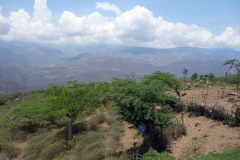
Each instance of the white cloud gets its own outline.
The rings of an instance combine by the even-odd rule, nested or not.
[[[34,13],[34,17],[32,21],[35,22],[41,21],[41,23],[48,24],[46,23],[51,23],[51,17],[52,19],[51,11],[48,9],[46,4],[47,0],[35,0],[34,9],[35,9]]]
[[[200,27],[195,24],[191,25],[187,25],[182,23],[171,23],[165,20],[161,17],[154,17],[152,12],[146,8],[141,6],[137,6],[132,9],[122,13],[115,5],[106,2],[102,3],[96,3],[96,8],[98,8],[115,11],[117,15],[114,19],[103,16],[96,11],[88,15],[78,17],[72,12],[68,11],[64,11],[60,17],[57,25],[51,24],[51,19],[52,15],[46,4],[46,0],[35,0],[34,9],[35,9],[32,19],[26,11],[22,9],[17,11],[10,12],[10,16],[8,18],[4,17],[0,14],[0,39],[5,40],[21,40],[34,42],[51,43],[61,44],[64,43],[84,45],[89,44],[117,44],[122,45],[161,48],[167,48],[184,46],[201,47],[225,47],[240,50],[240,36],[237,31],[230,27],[226,28],[219,36],[214,36],[211,31]]]
[[[121,14],[121,10],[116,6],[114,4],[110,4],[107,2],[99,3],[101,2],[96,2],[96,4],[95,8],[97,8],[105,10],[110,10],[116,12],[117,15],[120,15]]]

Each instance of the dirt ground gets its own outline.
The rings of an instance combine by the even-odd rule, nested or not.
[[[237,92],[236,87],[226,87],[224,94],[224,98],[222,99],[221,100],[222,91],[222,87],[210,86],[209,85],[208,91],[208,95],[206,95],[207,93],[207,88],[193,88],[190,90],[184,90],[180,91],[181,94],[186,93],[186,95],[181,97],[181,98],[186,105],[187,101],[188,103],[193,100],[193,101],[201,104],[205,104],[205,98],[206,100],[206,105],[208,105],[213,106],[214,104],[222,106],[231,114],[232,114],[235,112],[235,108],[234,108],[231,106],[235,103],[239,104],[239,100],[236,95],[235,96],[231,95],[227,95],[226,91],[227,92],[230,92],[234,94],[237,94]],[[177,97],[176,93],[172,91],[171,94],[176,96]]]
[[[174,157],[178,159],[185,155],[194,157],[195,156],[197,152],[199,152],[203,154],[207,154],[209,152],[217,153],[221,153],[225,149],[230,149],[237,148],[240,144],[240,128],[238,127],[230,128],[226,125],[224,125],[220,120],[220,122],[208,119],[202,116],[200,117],[188,117],[187,114],[184,117],[184,119],[187,131],[187,135],[180,138],[176,141],[173,142],[172,147],[172,153],[171,153]],[[178,115],[178,116],[180,120],[180,115]]]
[[[224,124],[220,121],[216,121],[203,117],[204,116],[198,117],[188,117],[188,113],[184,117],[184,119],[187,131],[187,135],[180,138],[176,141],[174,141],[171,148],[173,156],[178,159],[185,155],[195,157],[198,151],[203,154],[207,154],[209,152],[220,153],[227,149],[231,149],[235,148],[240,147],[240,127],[231,128]],[[204,95],[206,98],[206,105],[210,105],[212,106],[215,104],[223,106],[231,115],[235,112],[236,108],[232,107],[234,103],[239,104],[237,96],[227,95],[226,91],[227,92],[235,93],[236,95],[237,91],[235,87],[226,87],[223,100],[221,99],[222,91],[222,87],[210,86],[209,85],[208,94],[206,96],[207,90],[206,88],[193,88],[190,90],[181,91],[181,93],[188,93],[184,96],[180,98],[186,103],[193,100],[193,101],[201,104],[205,104]],[[171,94],[177,96],[173,91]],[[228,98],[234,98],[234,102],[230,99]],[[180,113],[178,116],[180,120]]]

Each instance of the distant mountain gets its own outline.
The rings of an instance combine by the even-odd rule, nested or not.
[[[29,88],[23,85],[13,81],[1,81],[0,79],[0,94],[5,94],[13,92],[20,92],[29,90]]]
[[[190,77],[192,73],[204,74],[213,73],[217,76],[223,76],[229,66],[222,67],[221,65],[225,60],[234,59],[240,59],[240,52],[230,49],[215,49],[183,47],[179,48],[160,49],[136,47],[127,48],[116,51],[111,50],[98,52],[84,52],[79,50],[80,54],[76,55],[77,52],[72,53],[64,53],[57,49],[53,49],[32,43],[18,42],[10,42],[0,41],[0,79],[2,87],[0,91],[6,93],[13,92],[14,90],[18,92],[22,90],[31,89],[33,90],[47,88],[50,83],[57,84],[63,84],[70,80],[76,80],[86,82],[107,81],[111,81],[111,78],[125,78],[127,74],[135,73],[136,77],[140,77],[144,75],[152,73],[156,71],[169,72],[176,75],[178,77],[182,77],[183,68],[188,68],[188,77]],[[5,86],[10,86],[9,90]],[[72,54],[72,58],[68,56]],[[71,50],[66,51],[70,52]]]
[[[67,61],[72,61],[81,59],[87,57],[91,56],[91,53],[84,53],[80,54],[77,56],[67,59]]]
[[[45,47],[42,46],[38,44],[32,43],[21,42],[15,41],[11,42],[13,41],[7,42],[9,41],[1,41],[0,39],[0,51],[8,53],[9,56],[19,59],[27,65],[36,66],[42,66],[60,62],[67,56],[60,50],[56,49],[52,49]],[[5,61],[8,62],[9,60],[8,61],[9,58],[5,56]]]
[[[212,59],[219,60],[223,61],[231,59],[240,59],[240,51],[236,51],[232,49],[224,48],[205,48],[187,47],[183,47],[164,49],[158,49],[139,47],[131,47],[119,51],[119,52],[124,53],[130,53],[134,55],[149,54],[151,54],[160,55],[164,57],[168,55],[169,56],[173,56],[173,55],[182,57],[184,59],[188,59],[189,56],[194,57],[192,56],[196,56],[195,60],[196,59],[198,59],[199,55],[202,55],[211,57]],[[195,58],[190,58],[193,59]]]

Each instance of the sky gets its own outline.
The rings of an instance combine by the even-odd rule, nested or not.
[[[13,41],[12,40],[60,45],[77,45],[81,46],[90,45],[97,45],[101,44],[108,45],[132,46],[158,48],[188,47],[215,48],[231,48],[240,51],[240,0],[145,0],[124,0],[118,1],[114,0],[102,1],[87,0],[89,1],[72,0],[0,0],[0,40]]]

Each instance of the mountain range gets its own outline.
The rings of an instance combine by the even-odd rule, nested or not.
[[[203,74],[213,73],[217,76],[223,76],[228,69],[229,66],[222,66],[222,64],[225,60],[234,59],[240,59],[240,52],[231,49],[223,48],[198,48],[184,47],[178,48],[160,49],[136,47],[132,47],[116,50],[108,50],[96,52],[90,49],[87,52],[76,50],[70,48],[63,51],[56,49],[33,43],[21,42],[16,41],[12,42],[4,41],[0,41],[0,94],[47,88],[50,83],[57,84],[63,84],[70,80],[76,80],[85,82],[96,81],[111,81],[111,78],[125,78],[126,74],[133,73],[138,77],[158,71],[174,73],[178,77],[183,77],[183,68],[188,68],[188,78],[194,73]],[[81,54],[75,54],[81,52]]]

